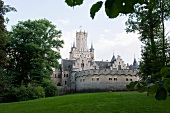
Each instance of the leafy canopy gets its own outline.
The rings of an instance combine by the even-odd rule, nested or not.
[[[26,85],[34,81],[39,82],[41,82],[43,78],[49,78],[52,73],[52,67],[53,67],[57,68],[59,64],[57,60],[61,58],[60,54],[58,50],[62,47],[63,41],[58,39],[61,37],[61,32],[60,30],[56,30],[56,28],[51,22],[46,19],[42,19],[38,20],[34,20],[34,21],[29,20],[25,21],[21,21],[16,25],[12,27],[12,30],[9,35],[10,39],[10,41],[8,44],[7,50],[9,58],[9,65],[7,69],[8,73],[9,74],[14,76],[16,81],[15,83],[20,86],[23,81]]]
[[[125,14],[132,13],[134,10],[134,5],[139,3],[140,4],[144,4],[145,0],[127,0],[129,1],[125,0],[105,0],[105,2],[103,1],[98,1],[97,3],[93,4],[90,10],[90,15],[93,20],[96,13],[97,12],[100,10],[104,2],[105,9],[105,12],[108,17],[111,18],[115,18],[121,14]],[[66,2],[68,6],[74,7],[74,6],[83,4],[83,1],[85,0],[65,0],[65,2]]]

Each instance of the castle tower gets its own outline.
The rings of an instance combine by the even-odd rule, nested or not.
[[[94,60],[94,51],[93,44],[91,44],[90,52],[87,47],[87,34],[84,30],[84,32],[78,31],[80,32],[76,32],[76,45],[75,47],[75,42],[73,43],[73,47],[71,47],[70,55],[70,59],[74,60],[82,58],[84,59],[84,61],[90,60]]]
[[[87,34],[84,30],[84,32],[79,31],[81,32],[76,32],[76,45],[77,51],[87,51]]]
[[[93,44],[91,44],[90,53],[92,61],[94,58],[94,51]]]

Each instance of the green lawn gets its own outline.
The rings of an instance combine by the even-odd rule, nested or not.
[[[1,103],[0,106],[0,113],[170,113],[170,97],[165,101],[156,101],[153,96],[146,96],[146,93],[130,92],[106,92],[102,93],[95,93],[75,94],[67,95],[48,98],[45,98],[34,100],[20,102],[8,103]]]

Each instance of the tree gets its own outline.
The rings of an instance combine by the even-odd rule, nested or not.
[[[23,84],[28,85],[33,82],[40,83],[43,79],[44,78],[48,78],[51,76],[52,72],[52,67],[53,67],[57,68],[59,64],[57,60],[61,58],[59,51],[59,48],[61,48],[63,43],[63,40],[58,40],[61,36],[61,31],[57,30],[55,26],[49,21],[45,19],[39,19],[41,20],[30,21],[32,20],[22,21],[18,22],[18,24],[12,27],[12,31],[9,34],[10,41],[7,45],[7,50],[9,58],[9,65],[7,68],[7,73],[12,76],[13,76],[15,81],[14,84],[20,86],[23,82]]]
[[[16,9],[12,7],[11,7],[8,5],[4,5],[4,2],[1,0],[0,1],[0,68],[3,68],[1,67],[6,65],[7,58],[6,57],[5,46],[7,42],[8,38],[7,37],[7,31],[4,23],[5,23],[4,15],[9,12],[14,11],[16,11]]]
[[[129,19],[126,23],[127,27],[126,31],[129,32],[133,32],[137,31],[140,35],[140,39],[144,45],[143,44],[142,53],[142,57],[141,61],[140,66],[141,81],[130,84],[130,85],[135,86],[135,85],[139,86],[143,86],[144,90],[142,91],[147,91],[149,95],[150,94],[156,94],[155,97],[158,100],[165,100],[167,96],[167,91],[164,84],[167,83],[168,85],[167,81],[169,81],[167,77],[166,79],[161,72],[163,68],[164,68],[166,63],[166,59],[165,52],[167,48],[167,42],[164,34],[165,30],[164,25],[164,20],[168,19],[170,10],[169,8],[170,6],[170,2],[168,2],[169,0],[160,1],[148,0],[145,5],[135,5],[135,11],[129,15]],[[144,85],[138,85],[142,83]],[[163,3],[167,3],[166,5]]]

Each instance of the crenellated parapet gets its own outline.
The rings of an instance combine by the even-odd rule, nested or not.
[[[137,76],[137,71],[135,70],[121,70],[111,69],[113,70],[109,69],[99,69],[97,70],[85,70],[76,72],[76,78],[89,75],[124,75]]]

